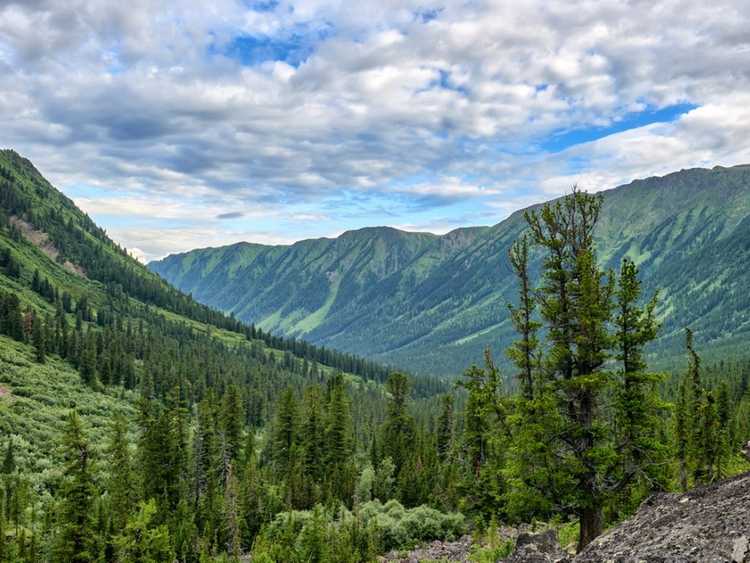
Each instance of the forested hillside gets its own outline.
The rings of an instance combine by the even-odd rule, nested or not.
[[[462,229],[440,236],[377,227],[348,232],[335,239],[306,240],[290,246],[269,246],[241,243],[226,247],[197,250],[151,263],[148,267],[200,301],[229,312],[274,333],[301,336],[309,341],[432,374],[457,375],[489,345],[499,358],[513,338],[513,329],[503,312],[513,296],[515,282],[505,257],[512,242],[525,227],[522,211],[492,227]],[[679,355],[682,327],[692,326],[698,344],[713,353],[739,351],[750,330],[745,312],[750,306],[746,265],[750,254],[750,166],[728,168],[693,169],[631,183],[605,192],[601,219],[595,235],[603,268],[618,268],[621,257],[630,256],[639,266],[647,291],[660,289],[663,296],[656,314],[665,322],[658,341],[648,349],[664,364]],[[532,257],[531,270],[538,270],[538,261]]]
[[[248,552],[259,529],[294,499],[304,498],[304,505],[326,499],[351,499],[357,452],[370,452],[388,409],[384,383],[390,369],[351,355],[269,335],[197,303],[159,279],[109,239],[104,232],[43,178],[30,162],[11,151],[0,151],[0,443],[3,489],[0,517],[0,561],[109,561],[119,552],[118,560],[168,560],[167,552],[187,562],[229,551]],[[300,462],[301,443],[292,451],[278,442],[310,414],[317,451],[310,451],[306,467],[295,466],[294,487],[278,464],[285,455]],[[448,388],[434,379],[411,379],[411,394],[420,403]],[[231,477],[235,493],[231,528],[225,494]],[[153,544],[138,545],[142,527],[148,528]],[[283,408],[292,409],[293,428],[286,428]],[[323,454],[329,447],[338,451],[334,458]]]
[[[510,324],[515,335],[505,353],[512,368],[503,377],[490,350],[474,358],[455,387],[433,378],[406,375],[357,357],[270,335],[191,300],[134,260],[15,152],[1,151],[0,164],[0,563],[142,562],[359,562],[427,541],[473,534],[472,559],[495,562],[513,546],[499,539],[498,526],[540,522],[559,531],[571,547],[583,548],[610,525],[629,515],[654,491],[685,490],[749,469],[739,449],[750,437],[750,361],[739,357],[706,363],[689,330],[673,329],[688,369],[660,374],[648,369],[645,350],[672,321],[668,310],[681,302],[652,295],[635,261],[622,252],[613,271],[601,268],[593,228],[606,237],[609,229],[600,198],[577,192],[522,217],[528,233],[508,242],[511,252],[492,258],[509,270],[509,309],[498,307],[496,321]],[[468,231],[454,244],[473,246],[484,231]]]

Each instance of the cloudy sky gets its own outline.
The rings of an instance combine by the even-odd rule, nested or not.
[[[173,1],[0,0],[0,146],[17,149],[137,256],[148,260],[172,252],[245,240],[272,244],[336,234],[348,229],[381,224],[443,233],[458,226],[496,223],[517,208],[563,193],[574,181],[590,190],[604,189],[636,178],[696,166],[730,165],[750,162],[750,13],[743,0],[588,1],[552,0],[464,1],[440,0],[251,0]]]

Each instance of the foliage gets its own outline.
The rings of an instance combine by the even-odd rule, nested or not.
[[[0,487],[0,562],[79,561],[236,561],[253,552],[254,561],[361,561],[426,540],[455,538],[471,526],[481,530],[502,521],[565,520],[577,513],[581,521],[566,525],[570,534],[593,528],[580,517],[592,507],[604,526],[627,516],[652,491],[711,482],[749,467],[737,452],[750,436],[750,362],[739,358],[709,363],[692,338],[687,339],[688,369],[658,376],[647,369],[647,346],[657,333],[660,302],[640,299],[645,290],[635,261],[622,260],[618,276],[600,268],[590,235],[578,240],[567,231],[560,241],[535,239],[548,249],[543,272],[527,239],[514,245],[509,260],[521,283],[509,317],[519,336],[509,355],[515,371],[506,379],[488,352],[483,367],[470,367],[455,392],[429,378],[412,377],[294,340],[279,339],[197,304],[148,273],[15,153],[0,152]],[[510,547],[489,532],[477,557],[498,557]],[[582,195],[572,208],[595,205]],[[343,374],[330,366],[353,368]],[[554,256],[560,243],[564,259]]]
[[[252,553],[255,558],[265,553],[277,558],[283,554],[287,561],[339,561],[331,552],[356,554],[355,560],[360,561],[375,553],[414,546],[418,543],[437,539],[454,540],[466,531],[463,516],[456,513],[444,513],[425,506],[406,509],[394,499],[384,504],[376,500],[364,503],[353,514],[342,507],[335,513],[318,505],[311,511],[296,511],[279,514],[263,531],[259,539],[259,547]]]

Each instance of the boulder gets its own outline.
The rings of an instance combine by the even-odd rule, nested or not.
[[[518,535],[513,553],[505,561],[505,563],[567,563],[571,561],[570,556],[561,549],[556,530],[549,529],[537,533],[523,532]]]

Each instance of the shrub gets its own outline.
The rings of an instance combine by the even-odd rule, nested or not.
[[[337,513],[317,505],[312,511],[291,511],[278,514],[261,532],[253,552],[253,560],[261,560],[265,557],[292,562],[301,561],[327,561],[345,563],[372,559],[377,553],[395,549],[409,548],[419,543],[434,540],[453,540],[465,531],[464,516],[458,513],[444,513],[424,505],[406,510],[397,500],[390,500],[384,504],[375,500],[361,504],[354,514],[342,507]]]

